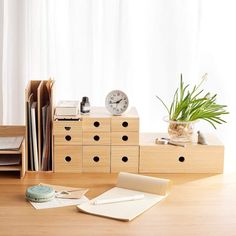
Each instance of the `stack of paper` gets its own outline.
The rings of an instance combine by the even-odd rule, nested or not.
[[[0,150],[19,150],[21,146],[23,140],[23,136],[18,136],[14,137],[10,136],[12,137],[0,137]]]
[[[51,138],[52,114],[52,90],[54,82],[53,80],[40,80],[36,81],[30,81],[27,87],[25,92],[26,100],[27,119],[26,121],[27,125],[26,146],[26,152],[28,155],[29,164],[28,169],[37,171],[42,170],[51,170],[52,168]]]
[[[129,221],[133,219],[157,203],[166,197],[168,193],[170,185],[170,180],[166,179],[161,179],[152,177],[133,174],[121,172],[118,177],[117,186],[111,189],[92,200],[88,203],[82,204],[77,207],[80,211],[91,214],[125,221]],[[131,196],[142,195],[140,194],[144,194],[144,198],[137,200],[124,201],[120,202],[116,202],[104,204],[95,204],[93,203],[99,200],[110,200],[114,199],[125,198]]]

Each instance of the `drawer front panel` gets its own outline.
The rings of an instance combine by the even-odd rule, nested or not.
[[[132,132],[138,132],[139,130],[139,119],[137,118],[123,118],[115,117],[111,119],[111,128],[112,132],[122,131],[123,132],[131,131]]]
[[[82,122],[80,121],[54,121],[53,124],[53,134],[56,135],[67,135],[78,134],[78,135],[82,133]]]
[[[222,173],[224,164],[224,151],[222,147],[207,148],[200,150],[195,150],[180,148],[179,147],[173,148],[152,147],[148,146],[140,146],[140,161],[139,172],[142,173]]]
[[[111,145],[139,145],[139,133],[137,132],[112,132],[111,135]]]
[[[136,173],[138,172],[139,160],[139,146],[112,146],[111,149],[111,172],[115,172],[116,173],[122,171],[124,171]]]
[[[109,173],[110,171],[110,146],[83,146],[83,166],[82,171],[85,172],[90,172]]]
[[[80,135],[76,134],[76,135],[74,134],[70,135],[72,134],[68,134],[66,135],[58,135],[54,136],[54,144],[57,145],[82,145],[82,134]]]
[[[82,146],[73,146],[75,147],[69,146],[54,146],[54,171],[57,172],[81,172],[82,170]]]
[[[110,132],[83,132],[83,145],[110,145]]]
[[[110,118],[92,118],[84,117],[82,123],[83,121],[83,131],[85,132],[89,131],[102,132],[110,132]]]

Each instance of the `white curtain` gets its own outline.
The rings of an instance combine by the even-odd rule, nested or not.
[[[46,0],[0,0],[0,113],[0,122],[6,124],[24,123],[24,89],[28,80],[47,79],[54,76],[56,83],[56,100],[81,99],[85,95],[89,97],[92,105],[104,106],[105,95],[112,89],[122,89],[129,95],[131,105],[136,106],[139,111],[142,131],[165,131],[166,126],[162,119],[165,114],[165,110],[155,97],[156,93],[165,100],[169,101],[179,81],[179,76],[182,72],[186,83],[196,84],[204,73],[208,71],[209,79],[204,87],[208,90],[218,93],[219,102],[228,104],[231,113],[227,118],[228,124],[220,126],[217,132],[228,145],[229,150],[233,144],[231,132],[235,130],[235,118],[234,100],[235,89],[232,85],[236,74],[234,67],[236,51],[236,29],[233,22],[236,22],[236,16],[234,12],[236,5],[233,0],[191,0]],[[214,131],[202,122],[197,125],[205,131]]]
[[[198,76],[196,63],[199,31],[199,19],[200,5],[199,1],[190,1],[123,0],[38,0],[29,1],[7,0],[3,3],[3,46],[2,73],[3,123],[23,123],[23,114],[24,88],[28,80],[43,79],[54,77],[56,81],[56,91],[57,99],[80,99],[85,95],[89,97],[92,105],[98,105],[103,106],[106,94],[113,89],[122,89],[129,95],[131,105],[136,106],[142,116],[141,123],[144,130],[152,129],[150,122],[157,128],[163,127],[161,118],[164,111],[156,99],[155,94],[168,99],[167,91],[172,91],[177,84],[181,71],[187,80],[194,79]]]

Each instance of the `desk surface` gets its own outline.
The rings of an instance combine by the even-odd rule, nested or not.
[[[215,175],[199,174],[165,174],[151,175],[165,178],[169,178],[174,182],[172,188],[170,195],[166,199],[138,217],[130,222],[123,222],[89,215],[78,212],[75,206],[42,210],[35,210],[24,198],[24,194],[27,187],[42,182],[52,184],[64,185],[78,187],[87,187],[91,190],[86,194],[90,198],[94,197],[111,188],[115,185],[117,176],[116,174],[77,174],[41,173],[37,174],[33,173],[27,173],[25,178],[20,180],[12,173],[0,173],[0,235],[105,235],[166,235],[170,236],[179,235],[186,235],[190,236],[195,235],[215,235],[236,235],[236,174]]]

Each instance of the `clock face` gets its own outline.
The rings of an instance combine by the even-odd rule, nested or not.
[[[114,115],[119,115],[126,111],[126,110],[128,107],[129,103],[127,95],[123,92],[119,90],[113,90],[107,95],[105,103],[107,110],[113,114]]]

